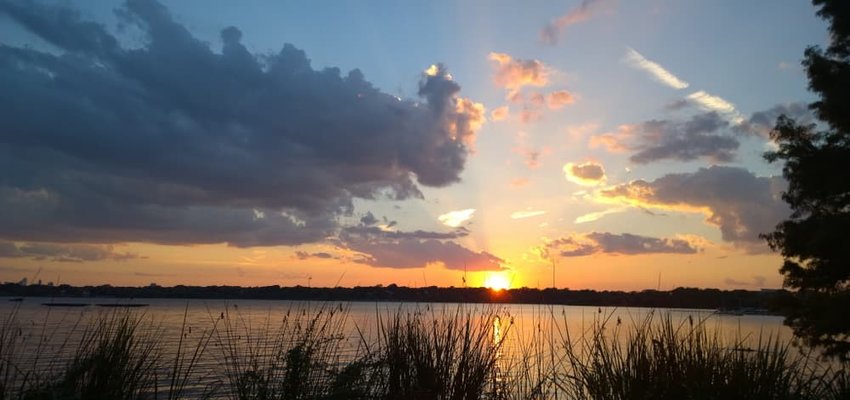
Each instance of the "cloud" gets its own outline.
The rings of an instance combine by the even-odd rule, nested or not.
[[[442,65],[433,65],[421,78],[417,100],[403,100],[374,88],[357,69],[342,75],[337,68],[314,69],[304,52],[287,43],[276,55],[254,54],[241,44],[241,32],[232,26],[222,30],[220,52],[214,51],[172,18],[167,9],[153,0],[130,0],[118,11],[123,24],[137,27],[147,42],[129,49],[100,23],[81,20],[76,11],[28,2],[0,2],[1,12],[57,48],[49,53],[26,47],[0,46],[0,118],[5,126],[0,134],[0,237],[13,240],[114,242],[133,241],[178,244],[225,242],[235,246],[286,245],[317,242],[339,230],[338,216],[352,213],[354,199],[402,199],[422,197],[418,185],[441,187],[458,182],[477,131],[484,119],[484,106],[458,96],[460,88]]]
[[[502,106],[497,108],[496,108],[491,111],[491,117],[493,121],[499,121],[503,120],[507,118],[509,114],[509,107],[507,106]]]
[[[530,169],[535,169],[539,167],[544,156],[547,156],[552,153],[552,149],[548,147],[545,147],[541,149],[534,148],[529,145],[529,137],[528,133],[524,131],[519,131],[515,136],[515,145],[512,150],[512,152],[521,156],[525,165]]]
[[[665,110],[672,111],[677,111],[685,108],[689,106],[690,104],[687,99],[680,98],[672,101],[671,101],[664,106]]]
[[[813,123],[815,119],[813,114],[805,103],[790,103],[786,104],[780,104],[766,110],[753,113],[748,119],[744,120],[739,124],[734,127],[736,131],[742,133],[747,133],[767,138],[770,132],[775,126],[777,118],[781,115],[785,115],[795,120],[799,123],[805,125]]]
[[[613,152],[632,151],[630,161],[640,164],[645,164],[666,159],[681,161],[689,161],[701,158],[706,158],[714,162],[731,162],[740,144],[738,140],[726,131],[730,126],[728,121],[715,112],[699,113],[685,121],[669,120],[650,120],[639,124],[620,126],[616,132],[604,134],[591,138],[590,147],[603,147]]]
[[[724,283],[729,286],[741,287],[760,288],[765,288],[767,281],[766,277],[759,275],[751,277],[753,278],[749,281],[741,281],[730,277],[724,278]]]
[[[466,235],[465,231],[443,234],[435,232],[390,232],[361,229],[347,229],[341,236],[341,244],[348,249],[362,254],[362,256],[354,259],[355,262],[375,267],[390,268],[417,268],[424,267],[430,264],[441,264],[447,269],[476,271],[499,270],[503,269],[504,260],[490,253],[484,251],[476,252],[468,249],[448,239]]]
[[[604,169],[602,165],[591,161],[580,164],[568,163],[564,165],[563,170],[568,181],[584,186],[593,186],[601,184],[606,180],[606,177]]]
[[[773,231],[776,225],[790,215],[790,209],[781,199],[780,195],[785,186],[784,180],[779,177],[758,177],[749,171],[740,167],[713,166],[691,173],[669,174],[652,181],[637,180],[602,190],[598,194],[601,201],[614,201],[644,208],[655,208],[688,212],[699,212],[707,215],[706,222],[719,228],[724,241],[751,252],[760,252],[768,250],[766,244],[757,235]]]
[[[689,83],[680,79],[657,63],[649,60],[632,48],[627,48],[626,60],[632,67],[643,70],[651,75],[656,80],[674,89],[683,89],[688,87]]]
[[[0,241],[0,258],[28,258],[36,260],[44,260],[58,262],[74,262],[115,261],[124,261],[134,259],[146,258],[130,252],[116,252],[113,245],[62,244],[48,243],[30,243],[18,244],[6,241]]]
[[[377,224],[379,221],[371,212],[367,212],[360,220],[361,224],[366,225],[364,226],[369,226]]]
[[[563,30],[569,26],[585,21],[591,17],[599,5],[605,3],[607,0],[583,0],[581,4],[577,7],[572,9],[565,14],[547,24],[540,32],[540,38],[543,43],[551,45],[556,44]]]
[[[540,120],[542,117],[542,113],[536,110],[527,109],[523,109],[519,114],[520,121],[525,124],[531,123]]]
[[[470,232],[466,229],[461,227],[451,232],[438,232],[418,230],[412,231],[400,231],[384,229],[380,227],[366,226],[360,226],[346,227],[342,229],[340,237],[350,237],[355,236],[362,237],[386,239],[392,240],[401,239],[436,239],[440,240],[461,238],[467,236]]]
[[[356,262],[374,267],[393,268],[419,268],[436,263],[442,264],[446,268],[456,270],[485,271],[493,271],[502,270],[503,260],[487,252],[474,252],[452,241],[444,242],[433,240],[401,240],[392,242],[349,242],[349,248],[368,255],[364,258],[356,259]]]
[[[300,251],[296,251],[294,257],[300,260],[304,260],[316,258],[317,259],[340,259],[340,257],[334,255],[326,252],[317,252],[311,253],[298,250]]]
[[[573,104],[575,100],[574,96],[566,90],[560,90],[549,93],[546,97],[546,102],[549,108],[555,110],[560,108],[566,105]]]
[[[529,179],[525,178],[515,178],[510,181],[510,186],[514,188],[518,188],[527,186],[530,182]]]
[[[489,59],[496,62],[496,67],[493,78],[494,82],[498,87],[507,89],[512,94],[516,94],[518,90],[525,86],[534,86],[541,87],[546,86],[549,82],[550,69],[539,60],[531,60],[515,59],[511,56],[505,53],[490,52]]]
[[[648,254],[694,254],[701,250],[686,239],[657,238],[626,233],[618,234],[603,232],[593,232],[585,234],[576,234],[549,241],[535,250],[542,258],[547,258],[553,255],[558,255],[566,257],[578,257],[596,254],[633,255]]]
[[[466,209],[451,211],[444,214],[438,216],[438,221],[442,223],[447,226],[454,227],[458,227],[464,223],[472,218],[476,209]]]
[[[743,118],[732,103],[718,96],[712,95],[700,90],[687,96],[687,99],[693,102],[703,109],[709,111],[713,111],[721,114],[734,123],[737,124],[742,122]]]
[[[513,219],[523,219],[543,215],[547,212],[546,211],[538,210],[522,210],[511,213],[510,218]]]
[[[578,217],[574,220],[574,224],[579,224],[596,221],[608,215],[623,212],[629,209],[626,207],[619,207],[617,208],[613,208],[602,211],[585,214]]]

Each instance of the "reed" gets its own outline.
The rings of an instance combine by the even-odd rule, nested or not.
[[[778,399],[818,399],[829,398],[828,390],[838,387],[827,382],[833,379],[841,379],[842,375],[828,371],[819,371],[812,355],[792,351],[789,343],[783,343],[772,337],[760,338],[750,347],[741,340],[727,342],[707,328],[705,320],[697,321],[689,317],[687,321],[676,326],[669,316],[657,317],[651,315],[631,328],[626,339],[622,340],[618,327],[611,328],[608,323],[599,324],[590,335],[583,335],[577,341],[564,344],[567,373],[558,377],[559,385],[570,399]],[[606,329],[615,329],[614,334],[606,334]]]
[[[15,312],[0,320],[0,400],[108,399],[115,400],[225,398],[237,400],[271,399],[296,400],[467,400],[562,399],[568,400],[649,399],[850,399],[850,371],[845,364],[827,363],[773,337],[725,339],[704,320],[689,319],[676,324],[670,316],[650,316],[626,326],[601,313],[588,330],[574,333],[564,320],[558,322],[553,313],[539,315],[534,333],[515,334],[513,318],[496,308],[412,306],[378,314],[373,326],[360,326],[350,319],[347,307],[325,304],[313,307],[296,307],[281,315],[268,314],[260,323],[230,309],[211,319],[209,328],[194,336],[186,334],[186,310],[177,346],[166,351],[158,345],[163,330],[146,317],[128,311],[99,314],[74,324],[83,328],[79,335],[66,335],[60,347],[34,346],[42,352],[35,360],[57,359],[44,371],[33,361],[19,363],[28,335],[21,332]],[[219,368],[213,384],[199,390],[203,372],[196,369],[200,359],[215,361]],[[46,353],[51,348],[71,353],[67,359]]]

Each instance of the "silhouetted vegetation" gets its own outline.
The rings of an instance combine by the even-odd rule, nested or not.
[[[591,329],[574,336],[565,323],[541,313],[554,330],[537,329],[523,337],[516,336],[511,319],[490,309],[457,307],[440,309],[428,306],[378,316],[375,337],[350,324],[345,307],[326,304],[313,309],[292,309],[282,315],[271,315],[260,327],[229,312],[211,319],[211,329],[191,338],[198,343],[185,353],[182,339],[177,351],[157,345],[158,329],[143,329],[146,320],[141,315],[123,312],[106,314],[84,323],[80,342],[67,343],[74,356],[47,369],[26,371],[34,354],[19,354],[26,339],[13,315],[0,326],[0,338],[4,339],[0,354],[1,399],[174,399],[185,398],[338,400],[343,399],[471,400],[476,399],[770,399],[845,399],[850,393],[847,370],[838,364],[818,364],[817,359],[791,350],[787,344],[769,337],[753,342],[724,340],[706,327],[706,321],[690,319],[677,325],[669,316],[649,317],[628,327],[599,313]],[[199,354],[218,358],[217,378],[199,388],[199,373],[193,369]]]
[[[773,250],[781,252],[785,262],[781,268],[787,287],[800,290],[786,309],[786,323],[810,345],[825,347],[829,353],[847,359],[850,355],[850,321],[842,307],[850,298],[850,185],[850,99],[850,5],[844,0],[813,0],[819,15],[829,22],[830,44],[825,51],[817,46],[806,48],[803,64],[809,79],[809,88],[821,97],[809,106],[826,126],[802,125],[784,116],[780,117],[771,135],[779,148],[764,155],[769,162],[783,162],[783,174],[789,185],[782,197],[792,208],[794,214],[777,226],[775,231],[764,236]]]
[[[217,286],[177,286],[117,287],[108,285],[76,287],[65,285],[54,286],[40,285],[23,286],[10,283],[0,285],[0,296],[27,297],[76,297],[234,299],[339,301],[459,303],[551,304],[603,306],[712,309],[725,308],[746,308],[768,310],[776,310],[778,306],[788,303],[787,292],[768,290],[759,291],[679,288],[669,291],[646,290],[637,292],[519,288],[495,292],[486,288],[427,287],[415,288],[394,285],[346,288],[342,287],[322,288],[298,286],[292,287],[269,286],[261,287]]]

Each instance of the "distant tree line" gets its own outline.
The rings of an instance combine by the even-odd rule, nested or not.
[[[0,296],[21,297],[62,297],[228,299],[344,301],[392,302],[467,303],[553,304],[616,307],[648,307],[714,309],[736,309],[745,308],[778,311],[787,301],[789,293],[785,291],[762,291],[678,288],[670,291],[645,290],[636,292],[521,288],[499,291],[494,291],[486,288],[426,287],[415,288],[393,285],[346,288],[342,287],[326,288],[298,286],[290,287],[273,286],[253,287],[225,286],[180,286],[166,287],[153,285],[144,287],[122,287],[107,285],[94,286],[46,285],[21,285],[14,283],[0,284]]]

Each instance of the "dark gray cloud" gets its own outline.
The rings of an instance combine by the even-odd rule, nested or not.
[[[360,220],[361,224],[366,225],[364,226],[369,226],[377,224],[379,221],[371,212],[367,212]]]
[[[357,262],[375,267],[400,268],[420,268],[432,263],[442,263],[447,269],[478,271],[504,269],[501,265],[504,261],[498,257],[487,252],[475,252],[451,241],[408,239],[401,239],[392,241],[367,241],[357,240],[348,242],[348,247],[352,250],[367,254],[365,258],[354,260]]]
[[[680,98],[671,101],[664,106],[665,110],[670,111],[677,111],[686,108],[692,103],[685,99]]]
[[[778,117],[783,114],[794,119],[798,122],[804,124],[809,124],[814,122],[814,115],[805,103],[790,103],[788,104],[780,104],[766,110],[753,113],[749,118],[734,127],[736,132],[756,135],[767,138],[775,125]]]
[[[340,235],[340,246],[365,255],[352,261],[376,267],[403,268],[420,268],[432,263],[442,263],[447,269],[464,270],[501,270],[504,260],[485,251],[475,252],[451,240],[469,235],[463,227],[447,233],[423,231],[404,232],[400,231],[385,231],[375,227],[347,227]]]
[[[135,253],[127,252],[117,252],[112,245],[65,244],[45,243],[26,243],[18,245],[12,242],[1,241],[0,244],[0,258],[28,258],[36,260],[41,260],[63,262],[75,262],[98,261],[108,260],[115,261],[124,261],[134,259],[145,258]]]
[[[603,168],[601,165],[591,162],[586,162],[588,163],[577,165],[570,165],[569,171],[575,176],[586,180],[599,181],[605,177],[605,173]]]
[[[653,120],[642,123],[638,128],[642,137],[634,148],[636,152],[629,158],[632,162],[643,164],[666,159],[689,161],[701,158],[706,158],[718,162],[728,162],[732,160],[739,145],[738,140],[721,131],[729,126],[728,122],[715,112],[694,115],[689,121]]]
[[[764,276],[756,275],[749,281],[737,280],[728,276],[724,281],[726,285],[738,287],[765,288],[767,280]]]
[[[440,240],[461,238],[469,235],[469,230],[464,227],[459,227],[450,232],[439,232],[419,230],[411,231],[407,231],[385,230],[376,226],[362,226],[347,227],[343,228],[340,235],[342,239],[350,238],[354,236],[361,237],[388,239],[435,239]]]
[[[301,260],[305,260],[313,258],[324,259],[340,259],[340,257],[334,255],[326,252],[317,252],[311,253],[303,251],[295,251],[295,258]]]
[[[600,191],[603,197],[626,200],[633,204],[637,203],[643,207],[674,209],[686,211],[706,210],[708,213],[707,222],[719,227],[723,240],[750,251],[766,251],[767,247],[757,235],[773,231],[776,225],[790,215],[790,210],[780,196],[786,185],[782,177],[758,177],[749,171],[738,167],[714,166],[691,173],[669,174],[653,181],[638,180]]]
[[[541,255],[547,257],[553,253],[566,257],[580,257],[599,253],[625,255],[654,254],[664,253],[673,254],[693,254],[701,250],[684,239],[657,238],[626,233],[618,234],[603,232],[593,232],[586,234],[579,234],[554,240],[548,242],[540,249]]]
[[[729,122],[716,112],[707,112],[694,115],[689,120],[650,120],[637,124],[621,126],[617,131],[591,137],[591,146],[602,146],[613,152],[632,152],[630,160],[641,165],[662,160],[690,161],[703,158],[716,162],[728,162],[733,160],[740,143],[731,132]]]
[[[214,51],[171,18],[167,9],[154,0],[129,0],[117,11],[123,23],[138,27],[148,39],[141,47],[123,48],[120,39],[96,22],[82,21],[76,11],[26,1],[0,0],[0,11],[58,49],[50,52],[0,44],[0,189],[0,236],[9,240],[184,243],[227,243],[238,246],[314,243],[338,231],[338,216],[352,213],[352,198],[421,198],[418,185],[444,186],[458,181],[477,127],[483,122],[483,111],[478,105],[456,96],[460,88],[440,65],[422,77],[419,93],[423,102],[398,99],[373,87],[357,69],[342,76],[337,68],[314,70],[304,52],[287,43],[279,53],[267,56],[252,55],[241,43],[241,32],[232,26],[221,31],[221,52]]]

